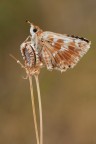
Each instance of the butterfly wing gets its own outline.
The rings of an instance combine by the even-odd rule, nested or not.
[[[31,68],[35,66],[36,64],[36,56],[35,51],[31,44],[31,41],[27,41],[29,42],[23,42],[20,47],[21,53],[23,57],[23,58],[25,61],[25,65],[27,68]]]
[[[42,60],[45,64],[49,70],[56,69],[61,71],[65,71],[69,68],[73,68],[84,54],[87,52],[90,47],[91,41],[90,43],[87,39],[83,38],[76,37],[72,35],[73,36],[64,35],[46,31],[41,34],[39,40],[42,41],[40,44],[42,47],[41,56]]]

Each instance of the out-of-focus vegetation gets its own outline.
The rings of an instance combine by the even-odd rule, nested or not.
[[[65,33],[77,35],[85,37],[92,41],[91,49],[89,51],[82,59],[75,68],[68,71],[62,74],[56,71],[50,72],[49,73],[46,69],[42,69],[39,77],[40,81],[41,90],[42,96],[43,116],[44,122],[44,144],[96,144],[96,0],[26,0],[28,1],[20,0],[10,0],[7,1],[3,0],[0,1],[0,144],[29,144],[36,143],[34,131],[33,118],[32,114],[31,105],[29,86],[28,80],[23,80],[21,76],[25,76],[24,72],[17,63],[8,56],[10,52],[22,61],[22,59],[19,48],[20,45],[25,39],[29,34],[29,26],[25,22],[26,18],[31,21],[45,30],[48,30],[60,33]],[[35,89],[35,100],[37,100],[36,93]]]

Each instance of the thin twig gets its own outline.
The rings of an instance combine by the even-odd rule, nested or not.
[[[35,75],[36,84],[37,88],[38,98],[39,109],[40,123],[40,142],[39,140],[39,136],[38,129],[37,120],[35,107],[34,98],[33,90],[32,79],[30,75],[29,76],[27,75],[29,78],[30,89],[31,95],[32,106],[33,114],[34,124],[35,128],[36,138],[37,144],[43,144],[43,127],[42,112],[41,97],[40,92],[40,88],[39,84],[38,75]],[[26,70],[25,66],[15,57],[11,54],[10,53],[10,57],[12,57],[19,65],[20,63],[20,66]]]
[[[31,98],[32,104],[33,116],[34,120],[35,130],[36,136],[37,144],[41,144],[39,142],[39,136],[37,122],[36,113],[34,99],[33,90],[32,79],[30,75],[29,76],[29,80],[30,86]]]
[[[35,75],[36,84],[37,88],[38,97],[39,109],[40,123],[40,144],[43,144],[43,125],[42,112],[42,107],[41,100],[40,89],[39,82],[38,75]]]
[[[25,67],[16,57],[11,54],[8,55],[15,60],[18,64],[20,64],[21,67],[25,69]]]

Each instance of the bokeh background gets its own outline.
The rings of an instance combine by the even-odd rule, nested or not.
[[[26,1],[22,0],[16,1],[18,0],[0,0],[0,144],[35,144],[36,142],[34,130],[33,119],[30,96],[29,85],[28,80],[22,79],[22,76],[25,76],[25,73],[15,61],[9,57],[9,53],[11,53],[15,56],[22,61],[21,53],[19,48],[21,43],[24,41],[29,34],[29,25],[25,23],[26,18],[27,19],[39,26],[44,30],[48,30],[54,32],[72,34],[85,37],[92,41],[91,48],[74,69],[69,70],[62,74],[58,71],[48,72],[46,68],[42,69],[39,77],[42,97],[43,116],[44,128],[44,144],[96,144],[96,0],[28,0]],[[37,94],[36,91],[35,82],[33,79],[34,86],[35,100],[38,112]]]

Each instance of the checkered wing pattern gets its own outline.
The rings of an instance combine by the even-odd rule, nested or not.
[[[39,38],[40,46],[42,46],[41,56],[42,60],[46,66],[48,70],[51,70],[56,69],[62,71],[60,72],[65,71],[69,68],[73,68],[84,54],[87,52],[90,47],[91,42],[86,39],[81,37],[71,35],[73,36],[59,34],[51,32],[47,32],[47,31],[41,34]]]

